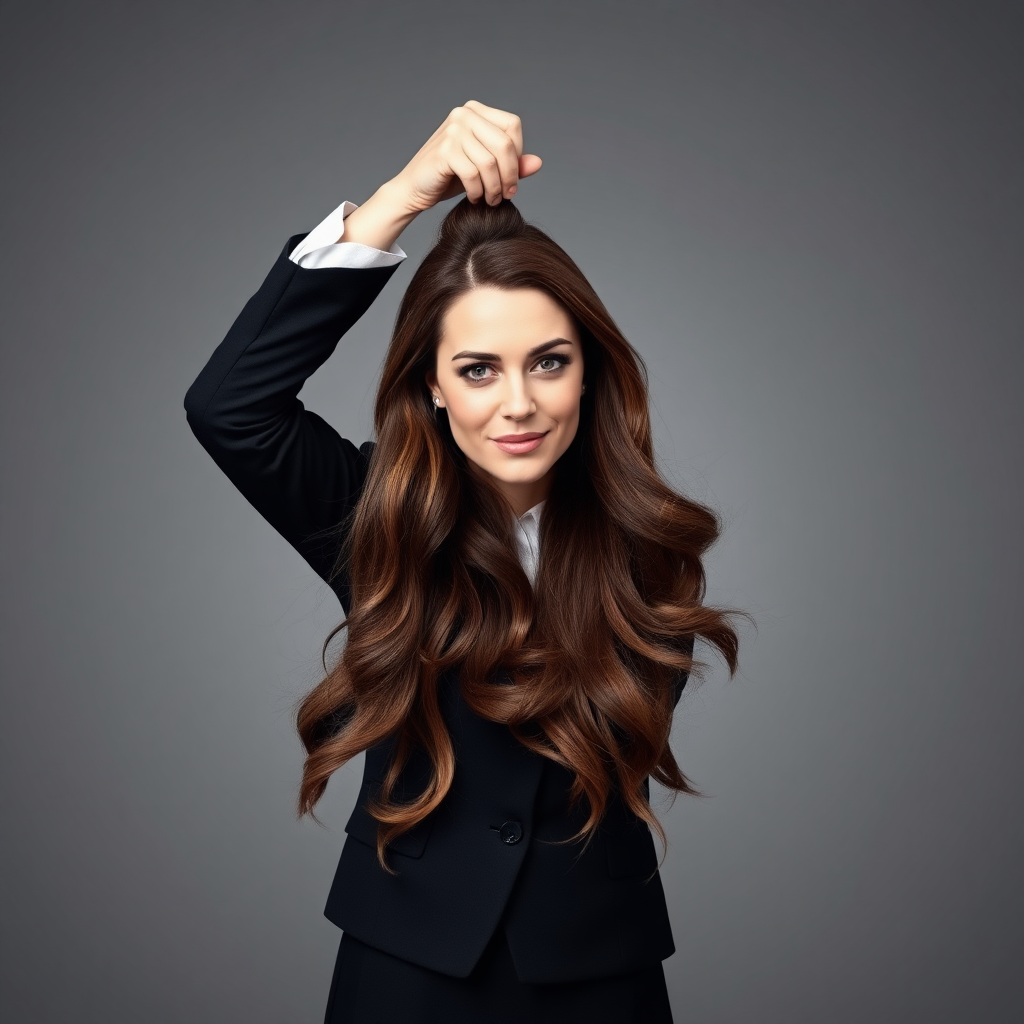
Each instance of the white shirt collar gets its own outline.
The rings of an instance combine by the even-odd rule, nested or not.
[[[539,521],[544,502],[543,500],[515,519],[517,527],[516,534],[517,548],[521,563],[531,583],[535,583],[539,556]]]
[[[545,503],[545,499],[541,501],[529,509],[520,516],[518,517],[520,522],[522,522],[531,516],[535,521],[539,522],[541,511]]]

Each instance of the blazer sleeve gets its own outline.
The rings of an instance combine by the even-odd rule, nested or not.
[[[248,501],[302,556],[320,577],[328,582],[341,539],[319,535],[337,525],[355,505],[365,479],[372,441],[358,448],[316,414],[306,410],[297,396],[307,378],[332,354],[339,340],[370,306],[397,267],[303,269],[288,258],[305,233],[290,237],[258,291],[251,297],[186,393],[184,404],[188,424],[202,446]],[[348,613],[348,586],[343,580],[331,583]]]

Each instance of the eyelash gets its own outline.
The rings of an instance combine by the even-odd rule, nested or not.
[[[551,370],[543,371],[546,375],[554,373],[568,365],[572,362],[572,358],[568,355],[556,354],[549,354],[541,357],[538,362],[546,360],[555,360],[559,361],[560,365]],[[484,363],[477,363],[475,364],[468,364],[458,370],[459,376],[475,383],[485,380],[487,378],[473,377],[469,376],[469,371],[482,367],[486,367],[490,368],[492,364]]]

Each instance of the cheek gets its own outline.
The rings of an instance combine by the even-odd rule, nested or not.
[[[557,405],[551,410],[559,419],[567,425],[571,422],[578,422],[581,401],[579,393],[579,385],[575,384],[557,397]]]
[[[575,405],[565,419],[565,430],[564,447],[568,447],[574,438],[579,428],[579,406]]]
[[[491,415],[490,406],[484,401],[482,396],[474,392],[466,392],[459,395],[455,398],[450,398],[447,404],[450,423],[454,430],[472,431],[480,429],[486,425]]]

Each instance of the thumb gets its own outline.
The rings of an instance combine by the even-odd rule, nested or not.
[[[541,158],[534,154],[525,154],[519,157],[519,177],[522,178],[529,176],[537,172],[541,167],[543,162]]]

